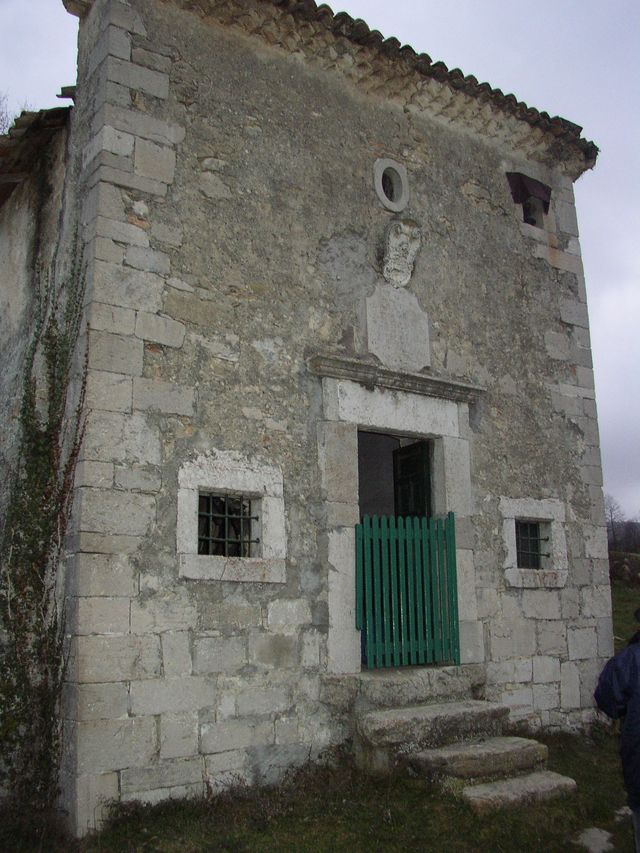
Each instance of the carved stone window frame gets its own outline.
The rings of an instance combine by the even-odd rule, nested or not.
[[[286,536],[282,472],[278,467],[233,451],[213,451],[184,463],[178,474],[177,515],[177,551],[180,577],[198,580],[220,580],[237,582],[286,583]],[[251,498],[253,513],[257,516],[256,529],[260,531],[259,554],[251,557],[233,557],[198,554],[198,500],[200,493],[241,494]]]
[[[499,506],[503,521],[503,540],[505,548],[505,557],[504,564],[506,585],[515,588],[561,588],[565,586],[568,578],[568,561],[565,528],[565,506],[560,500],[550,498],[541,500],[528,498],[517,499],[501,497]],[[540,569],[527,569],[518,567],[516,536],[516,522],[522,520],[539,522],[544,536],[549,538],[547,545],[550,554]]]

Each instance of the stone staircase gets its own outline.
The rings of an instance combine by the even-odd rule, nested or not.
[[[533,739],[503,735],[509,716],[509,708],[482,698],[484,682],[482,668],[471,667],[413,668],[367,672],[353,675],[325,677],[322,689],[322,700],[351,722],[356,763],[367,772],[381,774],[402,767],[435,783],[445,783],[462,796],[477,813],[507,806],[548,799],[575,791],[575,781],[546,770],[547,748]]]

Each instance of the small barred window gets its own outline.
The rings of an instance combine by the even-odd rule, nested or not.
[[[214,494],[201,493],[198,497],[198,554],[232,557],[252,557],[260,540],[256,537],[252,538],[252,532],[258,519],[252,512],[251,499],[242,495]]]
[[[543,537],[541,533],[541,523],[534,521],[515,520],[516,537],[517,567],[525,569],[542,569],[543,558],[548,558],[549,554],[544,552],[544,543],[548,543],[549,537]]]

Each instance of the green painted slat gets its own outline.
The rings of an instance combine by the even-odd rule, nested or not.
[[[393,665],[398,667],[401,663],[401,633],[399,588],[397,551],[398,545],[396,517],[389,518],[389,549],[391,580],[392,618],[392,649]]]
[[[373,573],[374,626],[373,624],[375,642],[374,643],[374,667],[379,668],[383,665],[382,656],[382,592],[380,558],[380,543],[379,520],[377,516],[373,516],[371,521],[372,529]]]
[[[451,601],[451,614],[453,654],[453,660],[456,665],[460,665],[459,613],[458,606],[457,575],[457,559],[455,525],[455,516],[453,512],[449,512],[447,519],[447,523],[449,531],[449,543],[450,547],[448,560],[449,578],[449,586]]]
[[[364,582],[365,604],[365,626],[366,634],[365,638],[366,658],[366,664],[369,669],[374,668],[373,642],[373,600],[372,577],[371,552],[371,525],[369,517],[365,516],[363,519],[364,549]]]
[[[442,520],[438,519],[436,525],[438,557],[439,595],[439,606],[442,644],[442,654],[441,661],[446,663],[449,659],[449,627],[447,593],[447,580],[445,554],[444,529],[444,525]]]
[[[380,521],[381,559],[382,583],[382,610],[383,632],[384,647],[383,654],[383,662],[384,666],[392,666],[392,644],[391,640],[392,620],[390,589],[389,548],[389,538],[388,519],[383,516]]]
[[[416,650],[416,623],[415,608],[416,604],[415,597],[415,554],[412,518],[405,518],[406,571],[407,575],[407,601],[408,617],[407,621],[408,635],[408,646],[407,651],[410,665],[417,663]]]
[[[429,553],[431,584],[431,613],[433,629],[434,647],[434,655],[433,659],[434,663],[439,663],[442,658],[442,648],[439,603],[440,592],[439,592],[438,557],[436,535],[436,528],[435,519],[431,518],[429,521]]]
[[[355,528],[356,558],[356,629],[362,630],[364,621],[363,616],[363,573],[364,569],[363,562],[363,534],[362,525],[358,524]]]
[[[424,574],[423,603],[425,618],[425,654],[427,663],[432,663],[434,660],[434,652],[432,602],[432,587],[430,563],[430,548],[429,523],[426,518],[421,518],[421,532]]]
[[[425,664],[425,614],[423,590],[424,582],[424,561],[422,549],[421,522],[420,518],[412,518],[413,528],[413,538],[416,558],[415,559],[415,572],[416,620],[417,663],[421,664]]]
[[[400,613],[401,655],[401,661],[402,665],[409,665],[409,660],[408,648],[409,646],[408,623],[407,582],[406,561],[406,540],[404,519],[398,516],[397,523],[398,549],[398,573]]]

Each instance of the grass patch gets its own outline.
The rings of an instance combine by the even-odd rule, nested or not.
[[[640,606],[640,589],[636,586],[626,584],[622,581],[613,579],[611,585],[613,612],[613,628],[615,648],[616,653],[626,646],[630,637],[638,630],[640,630],[640,625],[635,621],[634,613]]]
[[[492,853],[577,851],[572,840],[586,827],[597,826],[613,833],[616,852],[631,853],[633,847],[629,822],[615,823],[614,814],[625,802],[615,737],[607,730],[595,729],[589,737],[564,734],[540,737],[550,748],[549,768],[573,777],[578,782],[578,794],[539,806],[514,809],[478,817],[451,792],[445,794],[420,779],[399,775],[374,781],[357,772],[346,754],[332,766],[306,768],[290,776],[282,785],[268,789],[240,788],[206,800],[168,801],[151,807],[134,804],[117,807],[103,831],[80,842],[49,849],[77,853],[207,853],[222,851],[237,853],[326,853],[345,850],[360,853],[375,851],[488,851]]]

